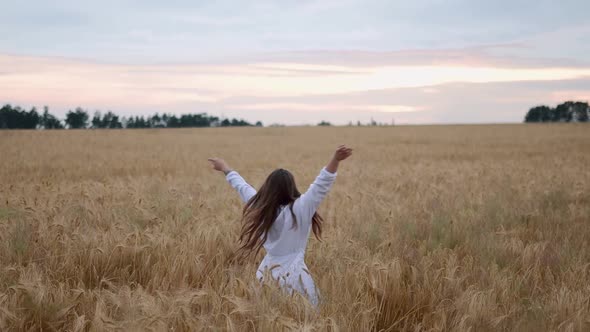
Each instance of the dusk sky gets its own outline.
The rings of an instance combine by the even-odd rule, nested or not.
[[[425,1],[260,1],[137,0],[133,1],[0,1],[0,102],[29,107],[49,105],[53,113],[61,117],[70,109],[81,106],[91,112],[111,110],[121,115],[146,115],[156,113],[200,113],[262,121],[266,124],[314,124],[323,119],[338,124],[373,120],[389,123],[462,123],[521,122],[528,108],[540,104],[555,105],[568,99],[590,101],[590,1],[520,1],[429,0]]]

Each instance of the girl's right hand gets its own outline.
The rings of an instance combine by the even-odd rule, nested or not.
[[[352,149],[347,147],[346,145],[340,145],[337,149],[334,155],[334,159],[341,161],[346,159],[352,155]]]

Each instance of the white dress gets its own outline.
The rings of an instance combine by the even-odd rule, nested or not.
[[[312,218],[318,207],[331,188],[336,178],[336,173],[330,173],[324,167],[307,191],[296,200],[293,205],[293,211],[296,217],[297,225],[294,229],[292,225],[292,217],[289,207],[284,205],[268,232],[267,241],[263,244],[266,254],[260,265],[256,274],[257,279],[262,281],[265,269],[269,269],[273,278],[279,281],[280,285],[289,292],[297,291],[307,297],[315,307],[318,303],[318,294],[313,280],[304,261],[305,251],[312,227]],[[242,200],[246,203],[257,191],[245,181],[235,170],[225,176],[231,186],[236,189]]]

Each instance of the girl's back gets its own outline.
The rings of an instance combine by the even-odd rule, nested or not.
[[[292,208],[293,215],[289,206],[283,206],[278,216],[268,232],[268,237],[264,245],[265,250],[272,255],[284,255],[301,251],[305,251],[311,230],[313,217],[316,212],[319,205],[329,192],[336,177],[337,173],[329,173],[324,167],[306,192],[296,199]]]

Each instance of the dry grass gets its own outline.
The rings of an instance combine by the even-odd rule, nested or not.
[[[0,131],[0,330],[91,330],[332,330],[336,331],[399,330],[465,331],[510,330],[530,331],[547,330],[579,331],[590,330],[590,127],[582,125],[501,125],[367,128],[247,128],[235,129],[17,132]],[[208,169],[206,156],[223,156],[257,187],[274,167],[291,168],[303,190],[328,159],[334,146],[344,141],[355,148],[355,156],[341,168],[337,183],[320,210],[326,220],[324,242],[311,240],[306,259],[324,300],[317,314],[303,299],[286,297],[271,286],[258,287],[253,277],[258,259],[245,264],[227,262],[236,248],[240,202],[221,176]]]

